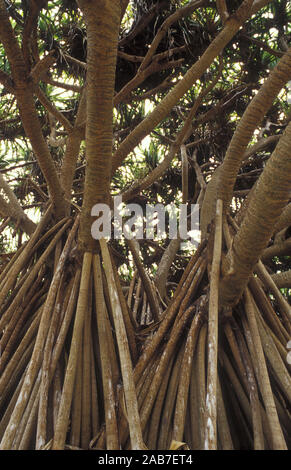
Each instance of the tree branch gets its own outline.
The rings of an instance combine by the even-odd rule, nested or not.
[[[245,6],[244,2],[236,14],[229,19],[224,28],[212,42],[200,58],[188,71],[185,75],[178,83],[155,108],[131,133],[121,144],[115,153],[113,160],[113,173],[121,165],[124,159],[141,141],[145,137],[150,133],[152,129],[168,115],[170,111],[186,92],[201,76],[237,32],[240,27],[249,16],[251,12]]]
[[[148,67],[135,75],[133,79],[128,82],[114,97],[114,106],[116,106],[124,100],[130,93],[133,90],[144,81],[148,77],[153,74],[169,68],[173,68],[182,65],[184,59],[175,60],[161,63],[155,62],[151,63]]]
[[[271,277],[273,281],[274,281],[278,288],[291,288],[291,270],[287,270],[289,271],[286,271],[274,274]]]
[[[195,101],[181,129],[178,133],[174,141],[171,145],[168,153],[160,164],[150,173],[140,181],[135,182],[129,189],[122,194],[123,201],[127,200],[141,191],[151,186],[168,168],[180,147],[189,136],[192,130],[192,122],[195,115],[204,98],[216,85],[221,75],[223,62],[220,56],[220,61],[217,75],[207,87],[203,88],[200,94]]]
[[[35,85],[34,90],[34,92],[40,102],[48,112],[52,114],[56,119],[58,121],[62,124],[67,132],[71,132],[73,128],[71,124],[67,119],[55,106],[47,97],[44,93],[38,86],[39,85]]]
[[[61,183],[64,189],[65,195],[66,203],[71,200],[71,193],[72,189],[75,170],[80,149],[81,142],[83,138],[83,132],[79,130],[80,124],[84,122],[86,118],[86,88],[84,88],[83,92],[80,98],[78,109],[75,122],[73,131],[69,134],[67,138],[66,145],[61,172]]]
[[[220,182],[219,186],[218,197],[222,199],[224,203],[224,210],[227,210],[231,200],[233,189],[239,168],[244,157],[245,151],[254,131],[261,122],[267,111],[271,106],[275,98],[281,89],[291,76],[291,47],[288,52],[283,56],[277,65],[272,71],[269,76],[248,106],[241,119],[238,125],[227,150],[220,174]]]
[[[42,8],[44,8],[47,3],[47,0],[31,0],[29,6],[29,11],[25,23],[23,31],[22,42],[22,51],[24,60],[26,65],[29,71],[31,66],[30,53],[30,49],[31,41],[33,37],[33,31],[36,29],[38,16]]]
[[[217,9],[220,15],[222,23],[224,24],[229,17],[229,16],[225,0],[216,0],[216,3]]]
[[[291,204],[289,201],[289,203],[284,209],[278,221],[275,226],[274,231],[274,233],[278,233],[281,230],[291,225]]]
[[[267,245],[273,233],[274,227],[279,219],[283,209],[289,200],[291,181],[291,162],[289,150],[291,135],[291,124],[290,122],[267,163],[265,168],[258,181],[250,198],[243,221],[234,238],[233,243],[224,260],[222,267],[223,275],[220,286],[220,300],[221,304],[231,306],[236,304],[240,298],[246,286],[255,266]]]
[[[170,16],[165,20],[159,29],[150,47],[139,68],[138,73],[147,68],[151,61],[162,39],[166,34],[170,26],[177,21],[182,18],[188,15],[201,6],[204,6],[205,1],[195,0],[184,7],[177,10]]]
[[[30,76],[36,84],[41,78],[42,80],[43,76],[44,75],[45,75],[49,69],[54,63],[56,61],[56,57],[54,56],[55,52],[56,51],[51,51],[39,61],[36,64],[33,68],[30,73]]]
[[[47,183],[52,200],[56,208],[57,213],[61,214],[64,206],[63,195],[55,165],[43,135],[41,127],[33,99],[33,89],[34,85],[32,81],[29,77],[28,70],[23,57],[22,53],[15,36],[7,13],[5,2],[0,0],[0,21],[1,25],[0,32],[0,39],[4,46],[10,65],[14,84],[15,94],[19,108],[21,118],[25,132],[30,141],[42,172]]]
[[[12,190],[8,184],[5,180],[1,172],[0,173],[0,212],[3,217],[10,217],[15,222],[18,227],[29,235],[31,235],[34,231],[36,226],[34,222],[26,215],[19,203],[17,198]],[[5,198],[1,195],[1,192],[4,192]]]

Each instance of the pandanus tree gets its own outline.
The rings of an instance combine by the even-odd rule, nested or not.
[[[82,25],[73,31],[74,42],[81,35],[84,57],[73,57],[52,41],[54,49],[44,53],[47,36],[39,20],[67,7],[65,2],[30,1],[19,14],[18,5],[0,0],[0,38],[5,56],[0,73],[0,82],[19,110],[18,128],[10,132],[13,139],[22,134],[29,141],[42,183],[31,181],[35,192],[44,199],[40,222],[31,222],[2,173],[0,180],[0,210],[5,228],[10,222],[29,236],[2,268],[0,279],[1,370],[0,385],[0,449],[175,449],[185,446],[192,449],[287,449],[290,445],[290,365],[287,359],[291,328],[287,288],[291,287],[286,258],[289,252],[291,160],[290,153],[291,129],[288,116],[276,134],[251,141],[268,116],[278,120],[283,112],[273,104],[291,77],[291,51],[286,44],[287,2],[281,2],[282,21],[276,17],[280,4],[266,0],[234,2],[195,0],[191,2],[129,2],[125,0],[79,0],[72,10]],[[160,255],[157,273],[150,270],[142,240],[126,239],[125,263],[134,267],[134,273],[126,283],[120,275],[118,258],[123,247],[114,240],[94,239],[91,232],[93,206],[99,203],[113,208],[112,191],[116,186],[124,202],[161,196],[168,180],[175,177],[175,159],[181,152],[182,203],[197,202],[201,205],[201,242],[191,257],[179,255],[180,236],[164,246],[151,242]],[[253,80],[254,70],[246,59],[249,74],[238,87],[216,88],[230,70],[227,46],[241,44],[241,60],[246,42],[252,46],[248,53],[257,54],[257,46],[278,59],[270,72],[259,66],[259,83]],[[140,163],[132,154],[147,135],[166,147],[164,159],[153,162],[148,172],[141,171],[137,180],[124,187],[124,173],[129,169],[137,175]],[[78,94],[78,108],[73,115],[60,111],[44,84]],[[248,29],[266,34],[264,21],[276,18],[282,50],[247,35]],[[184,32],[183,41],[191,31],[202,32],[202,23],[209,31],[194,46],[164,40],[174,24]],[[216,148],[216,161],[207,154],[218,135],[214,124],[225,119],[224,113],[237,110],[236,127],[225,120],[224,138]],[[81,84],[56,80],[51,71],[56,65],[60,77],[69,63]],[[182,271],[176,283],[167,284],[174,261],[181,261]],[[146,116],[130,111],[150,97],[153,105]],[[131,29],[124,33],[124,18],[133,6],[137,13]],[[116,128],[118,110],[128,124]],[[286,263],[282,274],[273,259]],[[59,145],[62,157],[57,159],[53,145]],[[49,116],[50,133],[40,108]],[[196,182],[190,198],[190,175]],[[250,188],[247,178],[255,174],[255,180]]]

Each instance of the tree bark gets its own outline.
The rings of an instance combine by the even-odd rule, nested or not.
[[[278,288],[291,288],[291,270],[287,270],[289,271],[286,271],[274,274],[271,276],[273,281],[274,281]]]
[[[228,210],[229,205],[231,201],[235,181],[248,144],[255,130],[259,125],[281,89],[291,77],[291,47],[282,58],[270,74],[268,78],[260,89],[247,108],[237,127],[229,146],[219,176],[218,189],[218,193],[217,197],[222,199],[224,203],[224,211]]]
[[[281,230],[291,225],[291,204],[289,201],[289,203],[284,209],[274,229],[274,233],[278,233]]]
[[[11,74],[14,86],[14,93],[16,97],[24,129],[27,136],[30,140],[33,150],[37,158],[38,162],[48,186],[49,192],[58,215],[63,215],[64,204],[63,193],[55,165],[46,142],[42,133],[41,125],[36,110],[33,98],[33,90],[34,86],[33,81],[30,77],[24,59],[23,55],[13,31],[7,12],[6,6],[4,1],[0,0],[0,21],[1,25],[0,32],[0,40],[5,48],[11,69]]]
[[[85,186],[79,239],[81,247],[87,250],[95,250],[96,242],[91,235],[91,208],[98,203],[109,203],[112,160],[113,118],[113,100],[118,39],[121,12],[120,7],[120,1],[116,0],[112,1],[107,0],[97,1],[80,0],[79,5],[84,14],[87,30],[87,95],[86,152],[87,166],[85,176]]]
[[[86,89],[84,89],[81,95],[78,109],[74,127],[73,131],[68,135],[66,145],[61,172],[61,183],[64,190],[64,196],[66,201],[66,205],[68,209],[68,214],[70,209],[69,202],[71,199],[71,194],[73,183],[74,176],[81,143],[83,138],[83,131],[78,127],[85,121],[86,115]]]
[[[241,296],[243,291],[247,284],[254,267],[267,245],[272,235],[274,226],[278,220],[282,211],[289,199],[291,180],[291,160],[290,155],[291,123],[289,123],[267,164],[256,185],[251,198],[242,223],[238,231],[233,240],[233,243],[224,260],[222,268],[223,272],[223,277],[220,286],[220,303],[223,305],[233,305],[237,303]]]
[[[3,217],[9,216],[15,222],[18,227],[29,235],[33,233],[36,227],[35,223],[26,215],[19,203],[17,198],[12,190],[8,184],[0,172],[0,212]],[[3,190],[5,195],[8,200],[4,199],[1,194]]]

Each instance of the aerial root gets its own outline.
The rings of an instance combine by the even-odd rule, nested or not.
[[[230,311],[221,311],[217,302],[220,256],[219,227],[211,250],[213,262],[209,265],[210,245],[204,242],[190,260],[170,302],[159,304],[159,317],[134,315],[137,299],[145,294],[137,271],[127,292],[122,289],[109,245],[102,240],[100,254],[86,253],[79,255],[77,248],[78,220],[64,219],[47,231],[49,217],[45,216],[37,231],[8,264],[0,277],[2,301],[0,323],[1,327],[0,428],[1,449],[171,449],[185,446],[191,449],[285,449],[290,446],[290,366],[287,361],[287,344],[290,338],[290,321],[285,299],[274,287],[261,264],[257,266],[259,277],[253,276],[240,302]],[[271,302],[268,292],[274,294]]]

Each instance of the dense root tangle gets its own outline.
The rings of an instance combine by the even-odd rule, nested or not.
[[[2,449],[127,449],[136,448],[163,449],[178,448],[183,445],[191,449],[284,449],[290,446],[290,366],[287,361],[287,344],[290,337],[290,308],[272,281],[263,264],[259,263],[240,302],[230,311],[219,308],[217,291],[220,260],[227,239],[223,233],[219,210],[212,237],[202,244],[190,260],[168,306],[158,298],[159,320],[153,317],[137,270],[135,280],[125,292],[120,284],[109,244],[102,241],[100,254],[78,254],[77,245],[78,221],[66,218],[48,230],[50,212],[45,214],[36,231],[5,268],[0,277],[1,317],[0,439]],[[135,307],[135,299],[140,299],[139,308]]]

